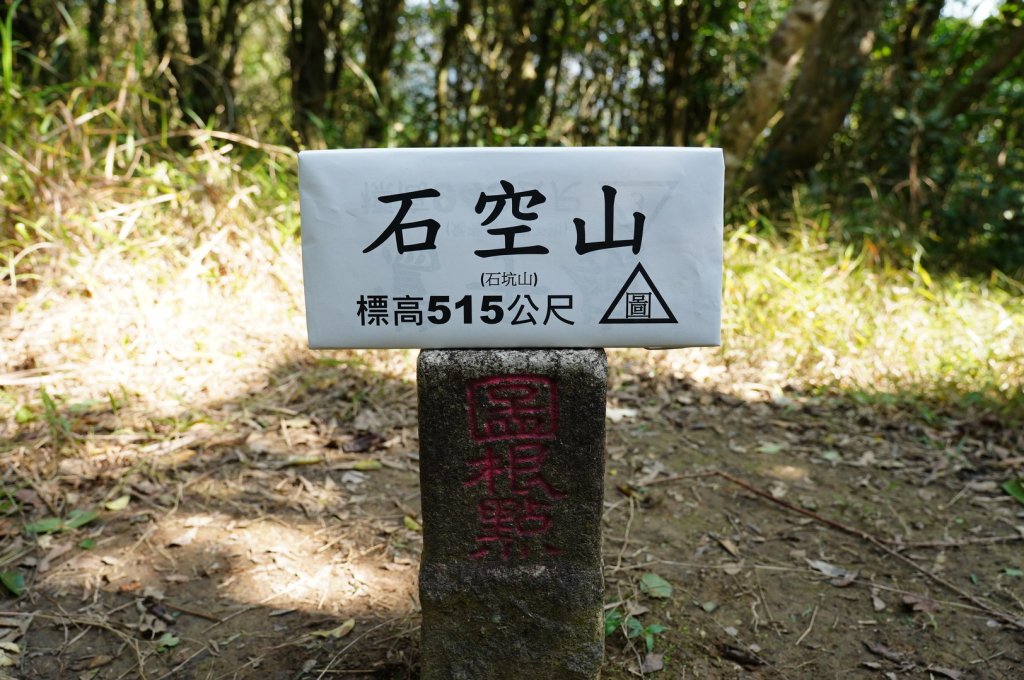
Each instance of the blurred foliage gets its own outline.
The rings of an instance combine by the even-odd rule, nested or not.
[[[69,204],[101,195],[131,197],[221,191],[200,160],[212,138],[235,146],[238,166],[257,196],[276,206],[290,191],[277,180],[282,170],[294,182],[291,148],[326,147],[465,145],[719,145],[729,159],[729,221],[746,225],[754,214],[783,214],[799,201],[843,216],[827,237],[885,255],[904,268],[923,258],[933,268],[986,273],[996,268],[1018,278],[1024,271],[1024,153],[1019,142],[1024,115],[1024,1],[1000,0],[989,17],[962,18],[970,0],[872,0],[857,4],[819,0],[509,0],[498,4],[483,0],[288,0],[13,0],[0,9],[3,102],[0,108],[0,233],[7,276],[14,276],[34,259],[23,252],[32,231],[65,232],[71,240],[118,239],[61,219]]]

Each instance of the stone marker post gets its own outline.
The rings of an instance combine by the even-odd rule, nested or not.
[[[548,349],[544,350],[423,350],[418,361],[420,456],[424,549],[419,576],[422,611],[422,679],[427,680],[591,680],[598,677],[603,654],[601,530],[604,463],[604,425],[608,367],[603,349]]]

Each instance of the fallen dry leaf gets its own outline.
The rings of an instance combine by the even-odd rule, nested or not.
[[[317,631],[315,631],[311,634],[316,637],[330,638],[339,639],[344,637],[351,633],[356,624],[355,619],[350,618],[336,628]]]
[[[14,498],[24,505],[31,505],[38,508],[43,508],[45,504],[37,492],[32,489],[22,489],[17,491],[13,494]]]
[[[752,651],[738,647],[729,643],[719,643],[719,650],[722,656],[745,667],[755,667],[765,665],[765,660]]]
[[[34,617],[34,614],[6,614],[0,617],[0,642],[13,642],[25,635]]]
[[[664,667],[663,654],[650,652],[646,654],[641,667],[641,673],[651,673],[663,670]]]
[[[50,570],[53,561],[57,559],[71,550],[73,546],[72,541],[60,542],[52,548],[40,562],[37,569],[38,573],[44,573]]]
[[[167,544],[170,547],[184,547],[190,545],[195,539],[198,532],[196,527],[191,527],[180,533],[169,541]]]
[[[190,581],[190,577],[180,574],[168,574],[163,577],[164,581],[168,583],[176,583],[174,584],[186,583]]]
[[[147,612],[141,614],[139,622],[137,626],[139,632],[146,636],[154,637],[167,631],[168,625],[164,620]]]
[[[256,454],[275,455],[286,455],[290,452],[290,448],[283,438],[275,433],[258,432],[254,432],[247,437],[245,445],[249,452]]]
[[[918,612],[933,613],[941,610],[941,606],[929,597],[909,594],[903,596],[902,601],[911,611]]]
[[[356,435],[351,441],[347,442],[342,445],[342,451],[348,453],[361,453],[369,451],[374,448],[379,448],[384,443],[384,439],[381,435],[374,432],[363,432]]]
[[[116,658],[109,655],[97,655],[82,658],[71,662],[70,666],[72,670],[78,671],[95,669],[109,664]]]
[[[822,560],[812,560],[808,559],[806,561],[808,565],[817,571],[830,578],[835,578],[843,576],[848,572],[844,569],[836,566]]]
[[[737,545],[731,540],[727,538],[721,538],[717,536],[714,536],[715,539],[723,549],[735,558],[739,559],[741,556]]]
[[[908,657],[904,654],[893,650],[880,643],[867,641],[863,643],[869,651],[890,661],[901,663],[905,662]]]
[[[606,410],[606,418],[613,423],[617,423],[628,418],[635,418],[638,414],[638,410],[631,408],[624,408],[608,407]]]
[[[807,564],[820,573],[830,578],[829,584],[838,587],[845,587],[854,582],[858,575],[858,571],[850,571],[821,560],[806,560]]]

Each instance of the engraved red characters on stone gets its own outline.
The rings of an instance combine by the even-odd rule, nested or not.
[[[484,486],[489,496],[496,495],[495,484],[499,477],[507,477],[509,490],[513,495],[528,496],[532,489],[538,489],[543,495],[552,500],[560,500],[568,496],[553,487],[543,476],[542,466],[547,457],[547,444],[539,443],[519,443],[510,445],[507,460],[489,446],[485,448],[482,457],[468,463],[474,471],[473,476],[464,482],[465,487]]]
[[[525,559],[531,557],[531,544],[523,539],[544,535],[550,530],[552,521],[549,504],[528,498],[512,497],[492,498],[488,497],[480,500],[477,505],[478,532],[476,538],[477,549],[469,554],[470,558],[480,560],[492,555],[497,555],[504,561],[515,559]],[[561,551],[544,543],[541,548],[545,554],[556,555]]]
[[[545,376],[527,375],[504,375],[469,381],[467,385],[467,395],[470,437],[478,444],[503,441],[522,440],[548,440],[556,438],[558,422],[558,410],[557,387],[553,380]]]
[[[495,496],[495,482],[497,478],[508,474],[508,469],[503,457],[494,453],[493,447],[486,447],[481,458],[468,463],[475,471],[475,475],[463,483],[464,487],[471,487],[481,485],[485,487],[489,496]]]
[[[559,549],[542,541],[552,528],[552,506],[568,496],[544,478],[543,467],[549,453],[549,442],[556,437],[558,425],[558,392],[554,380],[543,376],[516,374],[467,381],[467,400],[470,438],[483,446],[480,458],[466,462],[470,472],[462,486],[482,488],[484,497],[478,499],[476,507],[477,531],[474,550],[469,555],[470,559],[480,560],[490,557],[505,561],[529,558],[537,551],[547,555],[559,555]]]
[[[532,489],[537,489],[550,499],[557,500],[566,498],[567,494],[561,492],[554,488],[544,477],[542,473],[542,467],[548,453],[546,443],[523,443],[510,445],[509,454],[509,486],[511,493],[524,496],[529,494]]]

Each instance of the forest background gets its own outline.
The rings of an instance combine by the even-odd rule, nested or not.
[[[554,0],[436,2],[368,1],[165,0],[49,2],[8,2],[4,29],[4,142],[20,142],[6,163],[48,152],[72,126],[88,133],[96,159],[114,142],[112,177],[119,161],[187,151],[190,129],[230,131],[264,143],[301,147],[540,145],[653,145],[722,146],[729,160],[733,222],[744,223],[756,202],[800,193],[806,203],[856,217],[833,235],[849,242],[865,237],[885,245],[916,242],[932,255],[952,255],[966,267],[1018,270],[1024,261],[1020,143],[1024,6],[1019,2],[948,2],[940,0],[651,1],[572,2]],[[32,204],[8,181],[5,224],[31,215]]]
[[[296,152],[309,147],[682,145],[723,147],[728,168],[721,348],[611,351],[605,536],[609,677],[636,677],[658,653],[673,677],[732,677],[735,663],[784,677],[827,677],[863,667],[1016,678],[1024,569],[1019,550],[1024,489],[1024,3],[1020,0],[118,0],[4,0],[0,5],[0,560],[0,680],[15,666],[28,677],[173,677],[206,663],[225,677],[293,677],[372,667],[388,678],[416,677],[415,565],[420,545],[414,351],[310,352],[305,345]],[[672,601],[648,597],[641,577],[654,568],[678,589]],[[153,628],[154,601],[185,612]],[[815,510],[843,522],[807,524]]]
[[[642,145],[721,146],[728,171],[724,346],[716,361],[772,375],[781,385],[1015,408],[1021,398],[1021,283],[1024,261],[1024,3],[1017,0],[921,0],[605,1],[527,0],[446,2],[269,0],[12,1],[3,9],[0,129],[0,261],[10,309],[23,308],[64,275],[78,276],[99,256],[179,277],[183,261],[210,279],[254,275],[260,264],[229,244],[265,240],[276,254],[297,244],[296,149],[433,146]],[[37,357],[11,350],[7,363],[14,370],[36,370]],[[76,285],[63,285],[59,295],[77,297]]]

